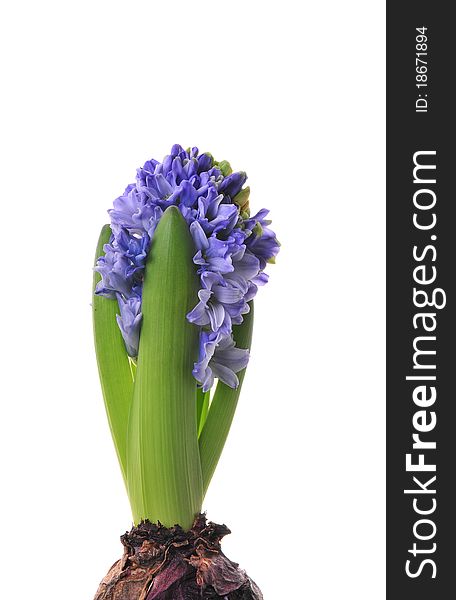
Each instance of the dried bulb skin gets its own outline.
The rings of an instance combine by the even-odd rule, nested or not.
[[[167,528],[158,523],[142,522],[120,538],[124,547],[123,557],[113,565],[99,586],[94,600],[217,600],[263,600],[263,595],[257,586],[238,565],[227,558],[221,550],[220,540],[231,531],[224,525],[219,525],[206,521],[205,515],[199,515],[190,530],[186,532],[178,526]]]

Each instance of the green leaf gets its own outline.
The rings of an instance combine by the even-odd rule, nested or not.
[[[128,418],[133,391],[133,383],[129,360],[121,333],[116,320],[116,315],[119,311],[117,301],[93,294],[92,305],[95,348],[102,391],[109,424],[114,443],[124,479],[126,482],[126,443]],[[109,225],[105,225],[102,229],[98,242],[95,257],[95,261],[104,254],[103,247],[109,240],[111,232]],[[98,273],[94,271],[93,284],[93,293],[97,283],[101,278]]]
[[[127,474],[129,495],[135,523],[147,518],[152,521],[159,521],[167,527],[177,523],[186,529],[190,528],[202,505],[202,480],[197,437],[196,383],[191,371],[198,355],[199,328],[187,321],[186,315],[197,303],[198,277],[192,261],[195,250],[188,226],[177,207],[172,206],[166,210],[155,231],[152,246],[147,259],[142,299],[143,318],[133,398],[130,414],[127,449]]]
[[[216,388],[204,426],[199,437],[199,443],[204,495],[207,490],[219,460],[229,432],[236,409],[244,378],[246,369],[238,373],[239,383],[238,389],[233,389],[219,381]],[[253,300],[250,304],[250,312],[244,316],[243,324],[233,327],[233,334],[237,347],[251,349],[253,325]]]

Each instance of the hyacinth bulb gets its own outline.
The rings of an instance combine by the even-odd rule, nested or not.
[[[223,553],[220,546],[221,539],[231,531],[225,526],[207,522],[204,515],[199,515],[188,532],[177,526],[167,529],[160,524],[142,523],[121,537],[124,550],[123,557],[114,564],[100,584],[94,600],[263,600],[263,596],[257,585],[238,565],[227,558]]]

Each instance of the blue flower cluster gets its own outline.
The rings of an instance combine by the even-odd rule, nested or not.
[[[129,355],[134,359],[138,352],[141,323],[141,295],[146,260],[156,226],[167,207],[171,205],[178,206],[189,227],[197,251],[193,259],[201,282],[197,303],[187,316],[189,321],[200,327],[200,344],[199,361],[194,365],[193,375],[204,391],[210,390],[216,377],[234,389],[238,384],[237,373],[248,364],[248,350],[237,348],[232,337],[232,325],[241,323],[249,308],[248,302],[256,295],[259,286],[267,283],[268,277],[264,272],[267,263],[273,261],[279,250],[279,244],[266,219],[268,211],[263,209],[251,218],[248,205],[248,188],[242,188],[247,178],[244,172],[232,173],[228,162],[216,163],[209,153],[200,154],[197,148],[186,150],[176,144],[162,162],[149,160],[137,172],[136,183],[128,186],[123,195],[116,199],[110,213],[112,235],[110,241],[104,248],[105,255],[98,259],[96,269],[102,276],[95,293],[118,300],[120,314],[116,317]]]

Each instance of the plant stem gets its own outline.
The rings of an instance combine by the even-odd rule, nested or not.
[[[200,435],[206,420],[209,408],[210,396],[210,390],[203,392],[201,388],[197,388],[197,417],[198,431],[198,435]]]

